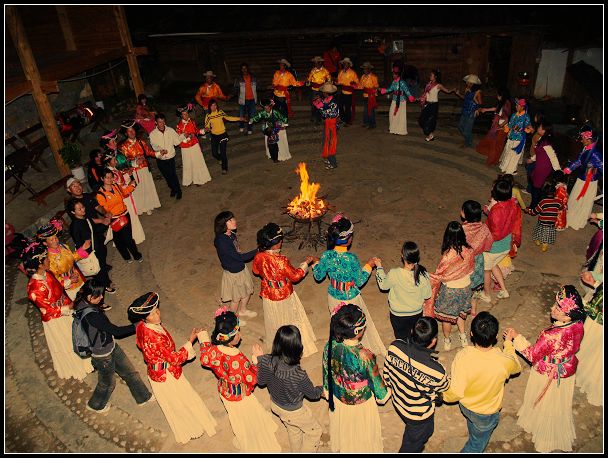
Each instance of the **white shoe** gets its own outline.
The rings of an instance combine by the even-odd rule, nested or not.
[[[247,135],[251,135],[254,133],[252,131],[248,131],[247,134]]]
[[[152,210],[149,210],[145,213],[148,215],[152,215]]]
[[[87,410],[97,413],[105,413],[109,411],[111,405],[107,404],[106,405],[103,409],[99,410],[94,409],[87,404],[86,407]]]
[[[239,130],[241,133],[245,131],[245,129],[244,128],[240,128]]]
[[[240,316],[239,318],[239,326],[242,327],[247,325],[247,321],[246,320],[240,319]]]
[[[448,339],[444,338],[444,351],[450,351],[451,349],[451,339],[447,338]]]
[[[155,401],[156,399],[153,393],[150,398],[142,403],[138,404],[139,407],[143,406],[147,404]]]
[[[480,291],[477,298],[487,303],[491,303],[492,299],[490,296],[486,295],[484,291]]]
[[[510,295],[507,290],[502,290],[498,292],[497,295],[498,298],[501,299],[509,298],[510,296]]]
[[[243,316],[251,318],[255,318],[258,314],[254,311],[249,309],[242,310],[244,311],[239,312],[239,316]]]
[[[464,333],[459,333],[459,337],[460,341],[462,347],[465,347],[469,345],[467,339],[466,334]]]

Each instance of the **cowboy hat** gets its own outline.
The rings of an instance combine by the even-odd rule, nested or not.
[[[341,63],[347,63],[351,65],[352,67],[353,63],[350,59],[351,58],[346,57],[344,58],[338,62]]]
[[[323,62],[324,60],[323,58],[319,56],[316,56],[311,59],[311,62]]]
[[[466,83],[475,84],[482,84],[480,79],[479,78],[476,74],[468,74],[470,75],[466,75],[463,79]]]
[[[361,68],[374,68],[374,66],[368,61],[364,62],[360,67]]]
[[[334,93],[337,91],[337,87],[331,83],[329,82],[325,82],[319,89],[319,91],[325,93]]]
[[[276,61],[280,64],[284,64],[288,67],[290,67],[290,63],[285,59],[281,59],[278,61]]]
[[[216,77],[216,75],[210,70],[209,70],[202,74],[204,75],[201,75],[205,77],[207,76]]]

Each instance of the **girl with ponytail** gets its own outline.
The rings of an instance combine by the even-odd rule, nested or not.
[[[331,318],[329,342],[325,347],[323,357],[323,375],[324,391],[329,402],[331,452],[383,452],[381,426],[377,403],[384,404],[389,398],[391,393],[380,376],[375,355],[361,343],[366,331],[366,317],[361,308],[354,304],[341,303],[334,310]]]
[[[420,252],[416,243],[412,241],[406,241],[402,248],[402,257],[403,267],[395,268],[386,273],[380,259],[376,259],[376,279],[380,290],[389,290],[388,298],[391,324],[396,338],[405,340],[410,338],[413,329],[418,318],[422,317],[424,300],[431,298],[431,290],[430,281],[425,267],[419,264],[420,260]]]
[[[324,280],[327,275],[330,281],[328,288],[328,304],[330,312],[339,304],[344,301],[358,305],[367,316],[368,330],[362,344],[378,355],[386,355],[386,348],[372,320],[359,289],[367,282],[375,265],[375,258],[370,258],[365,265],[361,266],[359,259],[355,254],[349,252],[349,248],[352,244],[354,229],[353,223],[341,214],[337,214],[327,231],[327,244],[328,250],[323,253],[319,261],[313,264],[313,272],[315,280],[319,282]]]

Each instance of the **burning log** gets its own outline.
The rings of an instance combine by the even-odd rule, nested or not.
[[[309,177],[305,163],[299,163],[298,167],[295,171],[300,177],[301,182],[300,187],[300,194],[293,199],[287,206],[286,210],[289,215],[298,220],[314,220],[323,216],[328,211],[328,207],[324,200],[316,197],[320,188],[320,184],[309,182]]]

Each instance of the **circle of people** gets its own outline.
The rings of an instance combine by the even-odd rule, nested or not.
[[[21,267],[30,277],[27,288],[28,297],[39,309],[55,372],[62,378],[83,379],[96,368],[99,380],[86,408],[97,413],[107,412],[117,373],[125,381],[139,406],[157,400],[179,444],[216,431],[217,422],[182,373],[182,364],[195,357],[194,342],[200,343],[200,363],[218,378],[217,390],[228,414],[236,447],[242,451],[281,451],[275,435],[277,426],[253,393],[256,386],[268,387],[272,410],[286,427],[292,452],[316,452],[323,429],[303,400],[328,400],[332,452],[383,452],[379,407],[392,397],[394,408],[406,425],[400,452],[421,452],[433,433],[435,406],[458,402],[470,434],[462,452],[483,452],[499,420],[505,381],[522,370],[516,351],[533,366],[518,416],[518,424],[533,435],[536,451],[571,450],[575,436],[572,401],[575,382],[594,406],[602,404],[603,237],[600,229],[589,245],[581,285],[586,289],[584,299],[572,284],[559,288],[549,314],[552,323],[533,344],[511,327],[503,331],[503,349],[497,348],[499,323],[489,312],[477,312],[478,301],[491,302],[494,288],[499,300],[510,297],[505,281],[521,243],[521,210],[539,216],[532,238],[543,252],[556,240],[556,229],[584,227],[589,217],[603,228],[603,215],[591,213],[602,165],[595,132],[588,127],[580,132],[584,151],[561,172],[551,146],[551,125],[539,119],[533,144],[536,165],[529,168],[532,204],[526,209],[512,176],[521,160],[526,133],[532,132],[524,100],[516,100],[517,112],[505,118],[506,101],[498,97],[492,141],[494,151],[503,131],[504,148],[501,169],[512,174],[498,175],[487,206],[471,200],[462,204],[460,219],[447,224],[441,248],[442,256],[434,274],[423,268],[417,243],[406,241],[401,251],[403,266],[385,272],[381,259],[372,256],[363,266],[352,250],[354,225],[345,215],[337,214],[327,232],[328,248],[320,258],[309,256],[296,268],[281,252],[284,234],[277,224],[269,223],[257,233],[258,248],[245,253],[239,249],[236,218],[229,210],[216,215],[214,242],[222,268],[221,297],[228,305],[217,310],[212,333],[194,327],[187,342],[178,349],[162,322],[159,295],[153,291],[136,298],[128,308],[129,326],[116,326],[105,314],[104,294],[116,292],[109,277],[106,243],[112,239],[125,262],[144,261],[136,246],[145,238],[137,216],[160,206],[146,157],[154,157],[176,200],[182,198],[174,164],[175,146],[181,145],[184,167],[183,186],[211,180],[196,136],[211,131],[213,154],[227,171],[225,120],[244,122],[247,117],[227,117],[217,106],[218,93],[202,93],[202,85],[195,100],[210,110],[201,132],[190,117],[191,103],[177,109],[181,119],[175,130],[167,126],[164,116],[157,114],[149,137],[152,148],[136,136],[136,120],[122,124],[127,139],[118,147],[116,130],[100,138],[106,153],[93,154],[89,174],[97,194],[85,193],[79,179],[69,178],[67,211],[72,220],[69,231],[78,249],[74,251],[58,241],[63,225],[56,219],[39,229],[36,240],[26,243]],[[318,352],[314,330],[292,285],[304,279],[310,267],[318,283],[328,277],[329,340],[323,351],[323,384],[315,387],[299,361]],[[275,109],[285,103],[289,112],[289,89],[298,82],[275,80],[275,98],[264,102],[265,110],[249,117],[248,134],[253,121],[266,120],[267,154],[276,162],[280,135],[273,128],[287,126],[287,116]],[[266,341],[273,344],[268,354],[256,343],[250,359],[239,349],[242,327],[258,314],[246,307],[254,291],[252,277],[245,263],[253,259],[252,272],[260,277]],[[360,292],[375,268],[378,287],[388,292],[389,316],[396,340],[386,349]],[[435,70],[424,92],[421,122],[428,142],[433,140],[437,106],[427,109],[442,88]],[[116,340],[134,334],[144,356],[151,393]],[[327,123],[325,141],[334,134],[322,108],[336,90],[313,78],[323,71],[321,58],[317,58],[308,81],[325,95],[311,100]],[[443,336],[443,352],[452,350],[451,328],[456,325],[461,350],[454,359],[450,375],[436,358],[439,322]],[[468,74],[463,115],[479,114],[477,76]],[[397,92],[389,113],[396,114],[408,93],[396,66],[394,86],[381,93]],[[578,198],[566,207],[562,196],[566,189],[564,175],[580,170],[572,195]],[[256,83],[251,74],[238,96],[249,102],[247,86]],[[328,168],[335,167],[335,143],[327,151]],[[278,75],[284,78],[288,62],[282,58]],[[364,95],[371,99],[378,88],[371,83]],[[469,337],[465,331],[465,319],[474,316]],[[376,127],[369,110],[364,121],[368,127]],[[375,358],[386,357],[381,373]],[[345,57],[343,72],[350,70],[351,60]],[[460,121],[466,144],[468,125]],[[354,89],[355,79],[341,85]],[[214,74],[207,72],[209,87]],[[363,65],[367,76],[372,65]]]

